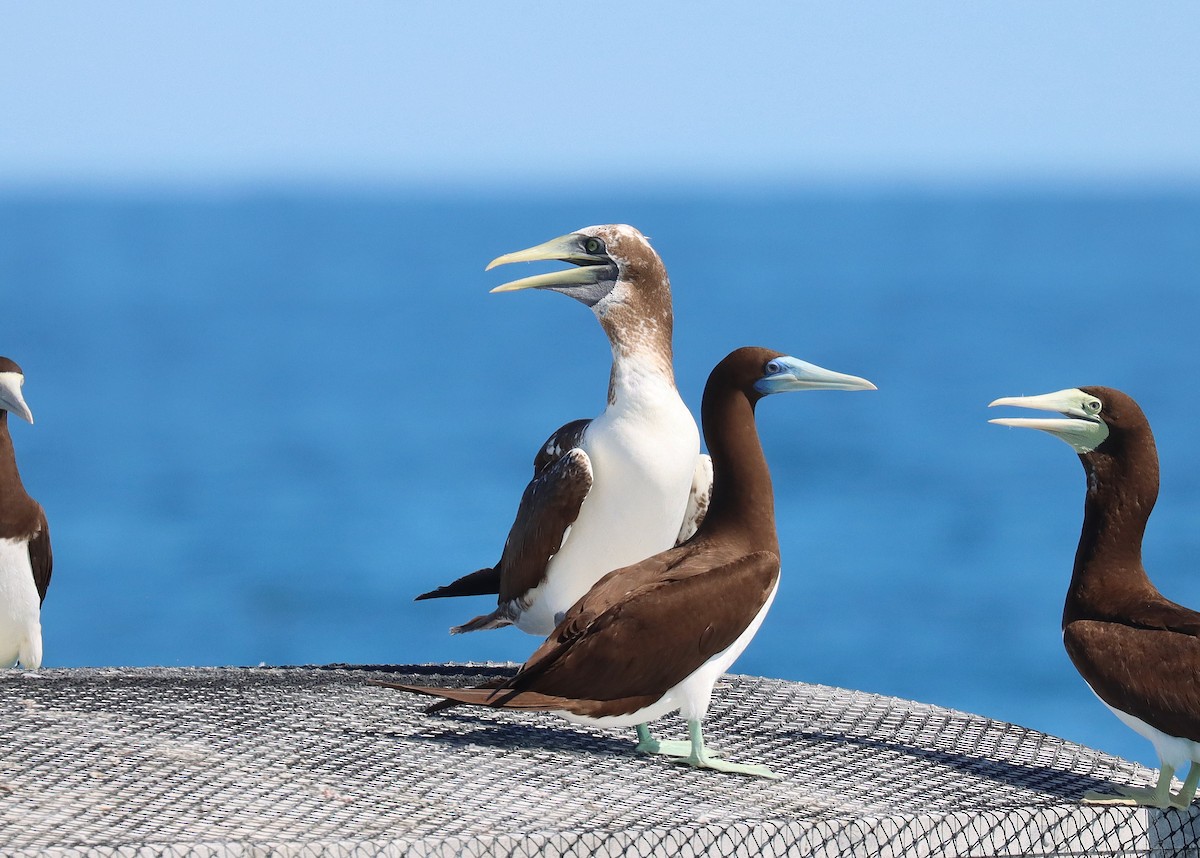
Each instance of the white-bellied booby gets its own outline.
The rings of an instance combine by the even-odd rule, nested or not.
[[[665,754],[689,765],[774,778],[766,766],[737,764],[720,759],[705,747],[701,726],[716,681],[738,657],[760,627],[777,590],[780,568],[771,479],[754,424],[756,402],[767,394],[798,390],[823,389],[858,390],[875,388],[869,381],[824,369],[764,348],[742,348],[731,353],[712,370],[703,396],[702,419],[715,473],[708,512],[694,536],[682,545],[606,575],[570,609],[556,629],[515,675],[497,687],[456,689],[377,683],[459,702],[511,709],[551,711],[575,722],[611,727],[637,726],[640,752]],[[688,742],[659,742],[650,734],[647,723],[679,709],[688,721]]]
[[[519,261],[556,260],[571,263],[573,268],[519,279],[494,288],[493,292],[538,288],[560,292],[590,306],[610,340],[613,357],[606,408],[597,418],[566,423],[545,442],[535,458],[533,480],[527,485],[499,562],[416,598],[420,599],[497,593],[498,608],[451,630],[457,633],[514,624],[526,632],[543,636],[552,631],[560,617],[605,573],[651,556],[691,536],[704,511],[711,486],[711,462],[700,454],[696,423],[675,388],[672,358],[673,315],[669,281],[662,261],[642,234],[628,225],[593,226],[493,260],[487,268]]]
[[[25,492],[18,470],[8,422],[10,412],[33,424],[33,416],[22,395],[24,376],[19,366],[8,358],[0,357],[0,664],[10,666],[18,662],[27,669],[37,670],[42,660],[40,608],[50,582],[52,567],[52,555],[47,521],[42,507]]]
[[[1121,721],[1152,742],[1160,762],[1160,774],[1155,788],[1118,787],[1119,796],[1088,792],[1085,803],[1188,808],[1200,782],[1200,613],[1165,599],[1153,585],[1142,564],[1142,538],[1159,490],[1159,464],[1150,424],[1133,398],[1117,390],[1104,387],[1081,387],[1038,396],[1000,398],[992,403],[1061,413],[1057,418],[996,418],[991,423],[1041,429],[1069,443],[1080,457],[1087,477],[1084,518],[1062,620],[1063,638],[1069,657],[1090,688]],[[1189,761],[1191,767],[1179,793],[1170,794],[1174,772]]]

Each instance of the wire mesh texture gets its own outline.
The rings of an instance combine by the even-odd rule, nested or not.
[[[1077,802],[1084,791],[1121,783],[1152,784],[1154,774],[1142,766],[1038,732],[934,706],[854,691],[745,676],[728,676],[719,681],[705,729],[708,740],[735,761],[766,763],[783,776],[779,782],[701,770],[633,752],[633,733],[573,726],[554,716],[462,707],[434,716],[421,711],[430,700],[369,684],[372,679],[440,685],[474,685],[512,666],[433,665],[281,668],[133,668],[8,671],[0,675],[0,852],[5,856],[555,856],[559,855],[634,856],[984,856],[1041,855],[1200,856],[1198,811],[1086,807]],[[655,726],[659,737],[682,738],[683,722],[671,717]]]

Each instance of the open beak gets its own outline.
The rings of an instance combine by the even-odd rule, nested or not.
[[[552,289],[569,292],[574,288],[590,286],[607,277],[615,279],[615,265],[605,253],[593,254],[585,251],[584,242],[590,237],[577,233],[571,233],[530,248],[503,255],[491,261],[485,270],[512,263],[551,260],[571,263],[577,267],[527,277],[508,282],[493,288],[490,292],[506,292],[534,288]]]
[[[1079,453],[1088,452],[1097,448],[1108,437],[1108,426],[1096,414],[1085,409],[1083,403],[1096,399],[1079,389],[1066,389],[1057,392],[1027,397],[1003,397],[990,402],[988,407],[1011,406],[1042,411],[1057,412],[1062,417],[1046,418],[1018,417],[989,419],[993,424],[1042,430],[1068,443]]]

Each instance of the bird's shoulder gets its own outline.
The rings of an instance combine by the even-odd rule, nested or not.
[[[695,614],[687,605],[703,604],[707,613],[718,602],[736,603],[726,598],[729,593],[769,592],[779,574],[780,562],[777,554],[767,551],[724,554],[715,550],[701,550],[702,546],[690,544],[666,551],[633,565],[607,573],[570,609],[547,641],[565,645],[584,636],[601,633],[613,621],[677,624],[680,613]],[[727,605],[715,608],[717,615],[725,613]],[[755,605],[751,614],[758,613]]]
[[[533,470],[535,477],[549,465],[556,461],[569,451],[579,446],[588,427],[592,423],[591,419],[579,419],[567,423],[555,430],[541,445],[534,459]]]

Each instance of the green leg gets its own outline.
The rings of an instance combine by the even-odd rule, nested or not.
[[[1200,781],[1200,765],[1193,761],[1190,766],[1188,776],[1180,790],[1171,800],[1171,805],[1180,809],[1186,809],[1190,807]]]
[[[638,741],[635,751],[639,753],[650,754],[655,754],[682,759],[687,758],[691,752],[691,743],[686,741],[660,740],[654,737],[646,724],[640,724],[636,726]],[[709,754],[713,756],[720,756],[718,752],[710,749]]]
[[[691,751],[687,756],[678,761],[697,767],[711,769],[724,772],[744,774],[775,779],[782,777],[765,766],[750,764],[739,764],[719,759],[705,747],[700,720],[689,720],[688,724],[691,743]]]
[[[1083,798],[1083,803],[1089,804],[1133,806],[1150,806],[1164,809],[1173,805],[1170,787],[1174,773],[1174,768],[1162,763],[1157,784],[1152,788],[1142,788],[1117,786],[1118,794],[1112,795],[1088,791]],[[1194,793],[1196,784],[1192,783],[1192,790]],[[1192,781],[1191,772],[1188,781]],[[1182,797],[1184,789],[1179,793]],[[1196,776],[1200,780],[1200,773]]]

